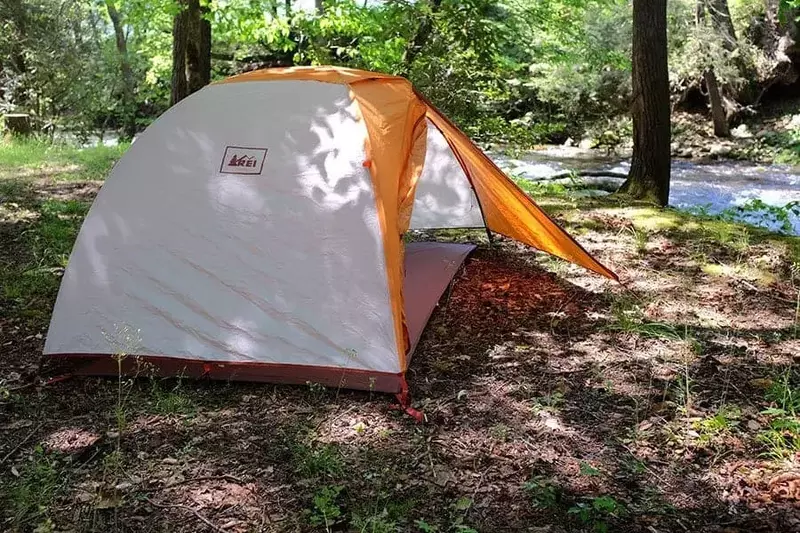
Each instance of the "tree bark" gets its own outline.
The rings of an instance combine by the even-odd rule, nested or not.
[[[730,136],[730,132],[726,110],[713,68],[710,68],[704,74],[704,78],[708,93],[714,128],[714,132],[717,137],[726,137]]]
[[[627,179],[619,191],[638,199],[654,201],[661,205],[667,205],[669,198],[670,174],[670,110],[667,53],[667,0],[633,0],[633,49],[632,60],[633,101],[632,107],[634,142],[631,169]]]
[[[414,62],[416,58],[427,43],[432,33],[434,25],[434,17],[441,8],[442,0],[430,0],[430,11],[428,15],[424,17],[413,38],[408,44],[404,52],[402,64],[399,74],[402,76],[408,77]]]
[[[121,18],[113,0],[106,0],[107,11],[115,33],[116,46],[120,59],[120,66],[123,84],[123,134],[127,139],[132,139],[136,132],[136,109],[134,79],[127,48],[127,40]]]
[[[203,16],[204,12],[200,5],[199,0],[188,0],[188,6],[186,12],[187,21],[186,40],[186,67],[187,89],[188,94],[192,94],[209,83],[210,79],[210,26]]]
[[[728,4],[728,0],[705,0],[707,8],[709,12],[713,27],[723,39],[723,46],[727,51],[732,51],[737,48],[738,44]]]
[[[181,10],[175,16],[173,20],[172,72],[170,105],[174,105],[184,98],[188,95],[188,85],[186,77],[186,67],[187,23],[188,15],[185,5],[182,1],[180,5]]]

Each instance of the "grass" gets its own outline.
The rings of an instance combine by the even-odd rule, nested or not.
[[[46,453],[41,447],[37,447],[29,461],[18,471],[14,470],[11,474],[16,477],[10,483],[7,505],[11,509],[12,519],[12,527],[14,531],[24,531],[33,530],[38,526],[45,526],[49,523],[48,516],[50,508],[60,489],[61,483],[61,472],[56,458]]]
[[[759,441],[765,446],[765,455],[777,459],[788,459],[800,450],[800,387],[797,383],[797,378],[791,366],[776,378],[766,392],[766,399],[770,402],[770,406],[761,413],[769,418],[769,427],[761,432],[758,437]]]
[[[73,244],[91,202],[82,199],[61,197],[43,198],[38,193],[34,181],[43,177],[60,181],[81,181],[98,180],[105,177],[127,146],[79,149],[68,145],[52,144],[37,140],[17,141],[0,143],[0,220],[5,224],[12,224],[18,229],[11,235],[0,232],[0,285],[0,302],[5,301],[6,305],[0,306],[0,316],[6,313],[40,321],[47,320],[51,303],[56,293]]]
[[[10,177],[21,170],[33,170],[44,171],[56,169],[61,171],[55,176],[59,179],[90,180],[101,180],[105,178],[113,165],[131,145],[124,143],[113,147],[103,146],[81,148],[68,144],[53,143],[46,140],[29,139],[0,142],[0,177]]]

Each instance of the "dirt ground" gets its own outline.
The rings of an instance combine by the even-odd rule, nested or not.
[[[181,380],[74,378],[50,381],[64,370],[40,358],[60,272],[40,246],[57,230],[66,251],[100,182],[7,172],[0,193],[0,262],[7,285],[0,295],[0,531],[253,532],[257,531],[462,532],[800,532],[800,447],[793,400],[800,395],[793,364],[800,355],[797,315],[800,255],[797,239],[778,238],[755,229],[607,200],[544,199],[542,203],[597,257],[621,276],[620,285],[503,239],[490,247],[480,233],[437,234],[435,238],[480,241],[432,317],[407,373],[416,406],[427,418],[422,425],[394,408],[391,396],[326,388]]]

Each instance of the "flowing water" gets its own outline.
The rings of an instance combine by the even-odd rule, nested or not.
[[[671,182],[670,205],[679,209],[689,209],[710,214],[724,213],[740,221],[800,236],[800,168],[781,165],[761,165],[737,161],[695,162],[683,160],[673,160]],[[527,152],[515,158],[497,154],[491,155],[501,168],[518,177],[541,182],[553,180],[555,176],[571,170],[582,171],[607,171],[624,174],[629,171],[629,161],[605,157],[591,151],[564,147],[549,147],[542,150]],[[624,178],[600,177],[596,178],[580,178],[583,185],[596,194],[604,194],[622,184]],[[782,208],[797,201],[796,210],[783,210],[783,214],[774,208]]]

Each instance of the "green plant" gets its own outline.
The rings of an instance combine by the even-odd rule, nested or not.
[[[766,455],[778,459],[787,458],[800,450],[800,420],[797,415],[800,410],[800,388],[793,384],[792,368],[788,368],[776,379],[767,391],[766,398],[773,405],[761,412],[770,418],[769,428],[760,432],[758,439],[766,448]]]
[[[738,426],[741,415],[741,411],[738,407],[729,405],[723,405],[717,410],[715,414],[698,421],[693,422],[692,427],[699,433],[698,443],[702,445],[709,444],[717,437],[731,432],[734,428]]]
[[[684,340],[685,335],[681,335],[675,327],[665,323],[651,321],[647,320],[640,305],[634,298],[626,296],[619,296],[613,300],[611,307],[612,322],[606,328],[612,331],[619,331],[636,334],[646,338],[674,340]]]
[[[196,408],[195,404],[182,388],[182,380],[178,379],[173,387],[169,389],[165,389],[161,384],[166,382],[153,379],[151,382],[151,394],[153,409],[155,413],[167,415],[178,414],[190,414],[194,412]]]
[[[16,530],[23,531],[32,530],[34,524],[40,524],[47,521],[51,506],[60,489],[60,472],[56,457],[45,452],[41,446],[37,446],[30,460],[22,466],[16,478],[10,484],[8,493],[9,507],[12,513],[12,527]]]
[[[532,409],[534,413],[545,411],[553,413],[557,412],[565,403],[564,394],[558,391],[553,392],[539,397],[533,397],[533,405]]]
[[[423,533],[437,533],[439,530],[437,526],[428,524],[425,520],[419,519],[414,521],[414,525]]]
[[[596,477],[601,475],[601,471],[584,461],[581,461],[579,467],[581,475],[591,477]]]
[[[554,508],[558,503],[560,498],[561,492],[559,488],[552,479],[542,476],[535,476],[522,486],[530,497],[534,507],[541,509]]]
[[[396,530],[396,522],[390,519],[389,512],[385,507],[379,512],[366,516],[362,516],[354,513],[353,519],[351,521],[351,526],[360,533],[394,533]]]
[[[493,438],[501,442],[505,442],[510,438],[511,429],[507,425],[503,424],[496,424],[490,428],[489,432],[492,437]]]
[[[315,448],[304,444],[297,444],[293,449],[293,460],[297,472],[305,478],[318,478],[323,477],[332,478],[336,478],[342,475],[344,470],[344,464],[340,452],[336,446],[329,444],[325,444]]]
[[[343,514],[342,510],[337,501],[343,489],[343,486],[324,486],[315,492],[312,502],[313,506],[308,515],[309,523],[313,526],[324,526],[326,532],[332,531],[333,526],[339,522]]]
[[[575,516],[585,525],[592,527],[593,530],[599,533],[606,533],[609,529],[608,520],[619,517],[625,514],[624,506],[618,502],[611,496],[603,495],[603,496],[588,498],[581,502],[577,503],[568,509],[568,514]]]

